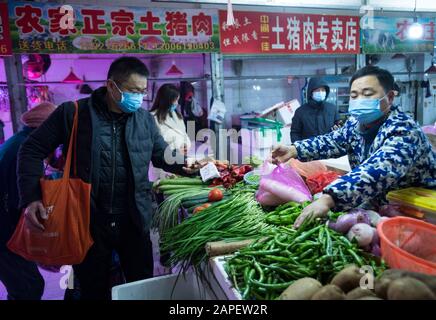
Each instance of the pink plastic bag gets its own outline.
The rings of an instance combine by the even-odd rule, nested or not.
[[[311,194],[309,190],[301,177],[294,169],[287,165],[279,165],[269,174],[262,176],[260,183],[259,190],[256,197],[258,202],[261,204],[271,206],[277,205],[293,201],[302,203],[303,202],[312,200]]]

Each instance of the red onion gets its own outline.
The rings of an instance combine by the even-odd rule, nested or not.
[[[336,222],[331,222],[330,220],[328,224],[330,228],[336,231],[344,234],[348,232],[354,225],[358,223],[362,223],[369,224],[370,222],[369,218],[363,210],[362,210],[356,209],[358,210],[353,210],[346,214],[339,217]]]
[[[347,235],[348,239],[351,241],[355,238],[357,241],[360,247],[364,247],[370,244],[372,241],[374,234],[373,228],[369,225],[364,223],[358,223],[353,226],[350,230]]]

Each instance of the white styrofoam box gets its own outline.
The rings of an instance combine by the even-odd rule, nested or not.
[[[116,286],[112,288],[112,299],[115,300],[205,300],[226,299],[225,295],[212,274],[206,275],[211,288],[201,280],[193,271],[188,271],[185,276],[176,274],[157,277]]]
[[[286,103],[280,108],[278,109],[276,114],[277,118],[277,121],[281,122],[284,126],[290,125],[292,124],[292,120],[296,110],[300,107],[300,102],[299,104],[298,100],[294,99]]]
[[[214,257],[214,258],[210,259],[210,264],[212,268],[212,271],[220,287],[226,296],[230,300],[242,300],[242,297],[240,293],[233,285],[224,267],[225,261],[225,256]]]
[[[288,126],[281,129],[282,137],[281,135],[281,140],[278,144],[287,146],[291,145],[291,127]]]

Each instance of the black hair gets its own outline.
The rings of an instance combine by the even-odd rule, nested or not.
[[[112,79],[117,82],[121,83],[127,81],[129,77],[133,74],[137,74],[141,76],[147,77],[149,76],[149,72],[146,66],[142,61],[135,57],[121,57],[112,62],[108,72],[107,79]]]
[[[152,107],[150,111],[156,113],[156,116],[159,123],[163,123],[167,117],[170,112],[170,107],[175,99],[180,96],[179,90],[176,86],[172,84],[166,83],[161,86],[158,91],[154,102]],[[176,113],[179,118],[182,119],[182,117],[178,110],[176,110]]]
[[[374,66],[366,66],[356,71],[356,72],[352,77],[350,81],[350,86],[351,88],[353,82],[357,79],[367,76],[373,75],[373,76],[377,77],[378,80],[380,84],[384,89],[386,94],[387,93],[394,89],[394,78],[392,74],[388,71],[384,69]]]

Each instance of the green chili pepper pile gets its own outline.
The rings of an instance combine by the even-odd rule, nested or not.
[[[285,226],[293,225],[296,219],[297,219],[301,212],[310,202],[306,202],[302,204],[294,202],[290,202],[277,207],[274,211],[267,214],[265,218],[265,221],[270,224],[280,226],[282,225]]]
[[[235,288],[242,294],[243,299],[251,299],[268,300],[277,298],[280,294],[284,290],[296,280],[306,277],[311,277],[317,279],[322,283],[328,283],[332,277],[346,266],[353,263],[359,266],[372,265],[377,276],[385,268],[376,266],[374,261],[364,256],[359,248],[345,237],[324,225],[317,225],[313,223],[306,223],[297,230],[281,227],[271,232],[268,236],[237,252],[233,256],[226,259],[225,268],[231,279]]]

